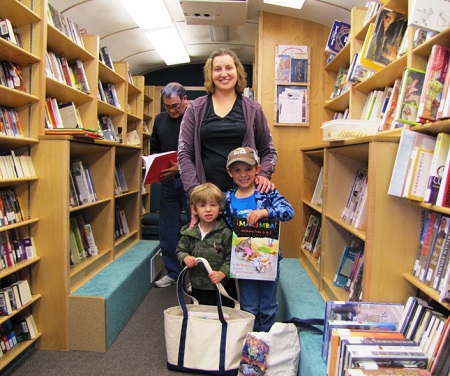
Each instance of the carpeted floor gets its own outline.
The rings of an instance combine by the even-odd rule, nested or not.
[[[35,351],[14,371],[7,376],[82,376],[91,375],[100,376],[104,375],[113,376],[141,375],[158,376],[192,375],[185,373],[179,373],[167,370],[166,365],[166,356],[164,336],[164,318],[163,313],[164,309],[178,304],[175,286],[165,288],[152,288],[120,334],[106,353],[102,353],[75,351]]]

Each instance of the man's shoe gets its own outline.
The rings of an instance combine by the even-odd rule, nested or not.
[[[167,275],[155,282],[155,286],[158,287],[162,288],[167,287],[171,285],[176,284],[176,280]]]

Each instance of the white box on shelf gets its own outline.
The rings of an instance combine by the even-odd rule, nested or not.
[[[367,136],[374,135],[378,133],[379,121],[375,120],[360,120],[338,119],[328,121],[322,124],[322,141],[339,141],[357,138]]]

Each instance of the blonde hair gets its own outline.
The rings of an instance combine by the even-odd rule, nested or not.
[[[225,201],[223,192],[215,185],[211,183],[206,183],[198,185],[194,188],[190,196],[190,204],[195,206],[199,203],[208,201],[206,199],[211,199],[219,203],[220,211],[224,210]]]
[[[208,94],[212,94],[215,90],[215,86],[212,78],[213,66],[214,59],[219,56],[228,55],[232,58],[236,67],[237,73],[237,82],[235,87],[235,91],[240,94],[243,94],[244,89],[247,85],[247,75],[245,71],[244,67],[240,61],[236,53],[230,49],[226,48],[220,48],[222,49],[217,49],[211,53],[210,57],[207,60],[203,68],[204,76],[204,86]]]

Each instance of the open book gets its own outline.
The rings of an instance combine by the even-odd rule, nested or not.
[[[145,172],[144,185],[155,183],[160,181],[161,170],[162,171],[171,167],[172,166],[171,162],[177,162],[177,151],[170,151],[168,152],[158,153],[152,154],[148,156],[142,156],[145,162]]]

